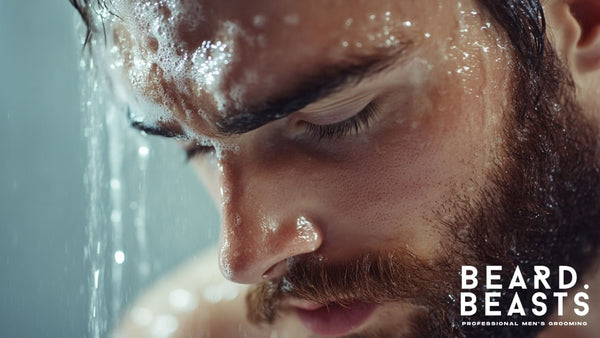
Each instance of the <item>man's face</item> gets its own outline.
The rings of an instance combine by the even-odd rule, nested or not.
[[[192,159],[221,207],[220,269],[232,281],[258,285],[249,298],[249,311],[255,320],[303,326],[306,333],[338,335],[383,328],[431,311],[428,306],[446,306],[438,289],[458,281],[460,263],[487,264],[473,248],[481,242],[511,239],[519,228],[515,225],[484,228],[490,218],[511,220],[504,203],[526,200],[527,196],[507,196],[501,187],[518,185],[510,180],[519,164],[515,164],[510,130],[517,125],[514,100],[516,85],[514,48],[499,27],[475,1],[207,1],[179,0],[116,5],[115,13],[124,20],[115,24],[113,57],[123,92],[130,96],[133,119],[145,130],[180,135],[191,152],[203,151]],[[391,273],[378,287],[403,290],[397,295],[383,295],[375,284],[350,283],[350,290],[333,289],[328,293],[312,297],[299,291],[303,279],[296,276],[300,265],[311,267],[321,275],[356,265],[356,259],[372,264],[371,258],[396,264]],[[339,316],[349,318],[345,325],[331,326],[315,317]],[[495,259],[514,263],[513,256],[501,251]],[[356,289],[359,285],[374,288],[371,296]],[[528,244],[515,240],[514,255]],[[400,334],[412,330],[408,324],[393,329]],[[323,304],[334,308],[329,312],[317,309]],[[330,304],[344,302],[346,310]],[[358,278],[340,273],[335,278]],[[519,140],[534,145],[536,140]]]
[[[316,251],[334,261],[375,249],[408,247],[421,257],[434,257],[441,235],[430,226],[445,199],[483,184],[485,174],[496,159],[503,110],[508,106],[508,54],[506,43],[487,27],[485,16],[471,3],[402,2],[398,1],[342,3],[335,1],[320,1],[299,6],[297,2],[283,2],[275,6],[271,2],[224,4],[216,1],[205,5],[204,22],[197,23],[194,33],[185,33],[188,24],[182,19],[174,41],[190,54],[205,41],[214,44],[223,41],[230,56],[210,86],[193,71],[172,74],[153,66],[146,74],[140,74],[144,69],[125,66],[138,90],[164,104],[173,116],[160,116],[170,128],[184,129],[192,136],[209,136],[201,143],[218,148],[218,159],[202,156],[196,162],[205,171],[207,183],[222,192],[223,230],[221,263],[229,277],[237,282],[254,283],[274,264],[297,253],[295,246],[306,252]],[[342,86],[329,96],[314,102],[283,118],[246,133],[219,137],[217,124],[224,118],[236,118],[233,112],[266,104],[280,98],[295,99],[294,90],[313,78],[327,82],[335,67],[346,67],[385,59],[384,69]],[[132,63],[155,61],[150,48],[134,44],[130,49],[147,55],[131,55]],[[298,237],[297,221],[303,217],[314,226],[315,236]],[[152,35],[142,36],[137,41],[152,41]],[[117,37],[130,35],[117,30]]]

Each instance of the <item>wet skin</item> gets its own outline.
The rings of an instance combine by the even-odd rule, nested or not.
[[[187,96],[178,92],[166,76],[157,80],[152,71],[142,89],[147,96],[160,96],[164,92],[172,96],[173,122],[163,123],[175,131],[183,124],[194,133],[208,137],[219,147],[235,148],[235,152],[223,150],[217,159],[200,158],[195,161],[208,172],[205,178],[208,186],[225,192],[221,199],[223,219],[221,264],[229,266],[227,274],[235,282],[255,283],[263,280],[263,274],[281,265],[286,258],[316,250],[333,260],[374,248],[408,246],[422,257],[432,257],[441,238],[427,226],[447,195],[482,185],[484,171],[495,158],[494,150],[500,141],[497,135],[507,94],[503,89],[509,81],[505,72],[509,56],[498,43],[496,34],[479,29],[487,23],[478,14],[462,17],[468,31],[461,34],[455,4],[419,6],[413,3],[390,2],[376,6],[358,3],[354,6],[337,6],[332,2],[329,11],[315,5],[306,9],[252,5],[253,10],[232,10],[236,6],[215,7],[213,28],[204,39],[217,40],[218,25],[225,20],[240,22],[240,27],[251,36],[263,33],[264,47],[258,48],[241,37],[234,44],[234,59],[224,70],[222,90],[227,96],[233,87],[243,87],[245,94],[238,98],[226,98],[223,114],[212,102],[217,95],[199,90],[201,94],[190,103]],[[278,120],[242,134],[220,136],[216,122],[237,106],[250,107],[288,92],[304,80],[307,74],[319,74],[344,59],[391,53],[391,63],[385,69]],[[368,126],[362,126],[342,137],[320,138],[307,130],[307,124],[333,124],[351,118],[372,102],[378,107]],[[392,34],[400,41],[410,41],[401,46],[385,48],[385,36],[371,41],[369,35],[378,35],[388,10],[395,25]],[[315,234],[309,241],[297,237],[296,220],[302,216],[313,222]],[[251,19],[267,10],[276,12],[268,15],[263,29],[254,27]],[[288,12],[297,13],[301,27],[279,21]],[[343,41],[361,42],[362,47],[344,47]],[[259,74],[259,82],[244,73]],[[345,24],[348,18],[354,19],[350,27]],[[185,41],[191,45],[198,45],[197,41]],[[426,22],[440,22],[434,26]],[[408,21],[412,27],[401,24]]]
[[[192,149],[201,144],[203,153],[192,160],[222,211],[222,226],[218,259],[222,275],[235,283],[254,284],[285,274],[288,259],[305,254],[316,254],[333,263],[371,251],[406,248],[423,260],[436,259],[445,240],[440,224],[454,216],[448,202],[456,195],[476,196],[488,185],[486,174],[504,161],[502,132],[511,91],[512,48],[502,32],[494,28],[488,15],[472,1],[380,1],[376,3],[365,1],[312,1],[299,3],[295,1],[239,1],[235,2],[209,1],[203,5],[206,13],[198,26],[183,22],[175,27],[176,44],[182,54],[195,52],[205,41],[225,43],[228,62],[216,65],[215,80],[209,83],[188,69],[174,75],[153,61],[160,42],[140,22],[128,17],[115,24],[114,39],[120,49],[115,58],[123,61],[116,74],[131,90],[131,95],[142,95],[171,113],[143,116],[145,125],[159,126],[165,133],[180,134],[185,147]],[[274,120],[247,124],[234,122],[241,116],[252,116],[265,109],[265,102],[281,102],[298,97],[297,89],[314,78],[327,79],[338,66],[346,70],[361,66],[361,77],[310,100],[300,100],[302,106]],[[386,320],[405,321],[412,307],[404,304],[382,304],[361,328],[385,326]],[[302,338],[311,333],[289,312],[274,327]],[[241,327],[261,337],[266,333],[249,327],[239,312],[240,298],[230,304],[218,305],[214,309],[244,323]],[[152,65],[146,69],[135,66],[140,60]],[[196,321],[190,327],[206,330]],[[172,280],[186,280],[184,272]]]

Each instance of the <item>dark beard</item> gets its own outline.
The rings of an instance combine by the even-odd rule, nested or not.
[[[460,322],[495,321],[543,321],[553,312],[555,301],[551,294],[555,288],[534,290],[532,278],[527,283],[527,290],[517,290],[527,315],[508,317],[507,312],[516,291],[504,287],[499,301],[502,315],[498,317],[485,317],[480,302],[477,314],[467,317],[460,317],[460,265],[476,265],[481,276],[487,265],[503,266],[501,281],[509,281],[517,265],[525,276],[533,276],[533,265],[545,265],[551,270],[549,281],[557,281],[558,265],[572,266],[581,277],[589,270],[597,255],[600,236],[600,177],[597,128],[585,118],[575,99],[575,88],[566,70],[552,51],[548,49],[548,61],[537,75],[539,97],[529,98],[530,80],[521,64],[518,74],[524,76],[515,80],[513,108],[508,114],[503,130],[504,142],[499,152],[500,164],[488,173],[488,184],[480,189],[476,197],[463,195],[448,200],[439,210],[440,215],[453,215],[452,220],[432,225],[445,236],[436,261],[424,261],[405,250],[369,253],[349,261],[332,264],[309,255],[288,260],[288,273],[284,276],[256,286],[247,294],[248,318],[255,323],[271,323],[276,319],[281,301],[289,295],[324,304],[333,302],[342,304],[355,300],[381,304],[393,302],[413,304],[419,307],[409,323],[390,323],[390,328],[412,326],[413,335],[419,337],[531,337],[539,331],[541,327],[521,326],[490,327],[482,326],[462,326]],[[548,309],[546,316],[538,317],[531,313],[531,297],[536,292],[545,292]],[[365,333],[364,336],[392,337],[394,330],[384,333]],[[478,301],[483,299],[481,288],[478,295]]]

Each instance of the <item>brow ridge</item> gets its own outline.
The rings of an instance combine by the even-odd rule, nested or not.
[[[382,50],[370,55],[354,57],[340,65],[331,66],[319,69],[313,74],[307,76],[299,85],[276,98],[269,98],[256,105],[229,114],[229,116],[221,119],[215,123],[219,133],[225,135],[242,134],[258,128],[270,122],[286,117],[292,113],[300,110],[310,104],[340,91],[350,86],[355,86],[366,78],[372,77],[382,72],[398,62],[401,57],[406,55],[407,47],[412,43],[406,42],[392,51],[388,50]]]

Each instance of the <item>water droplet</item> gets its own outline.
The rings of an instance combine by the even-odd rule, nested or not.
[[[98,289],[99,283],[99,275],[100,271],[99,270],[95,270],[94,273],[94,288],[97,289]]]
[[[113,210],[111,213],[111,214],[110,218],[113,223],[116,223],[121,222],[122,218],[122,216],[121,212],[117,210]]]
[[[125,260],[125,255],[123,251],[119,250],[117,250],[114,254],[114,259],[117,264],[123,264]]]
[[[149,154],[149,148],[145,146],[142,146],[138,148],[138,155],[141,157],[147,157]]]
[[[319,242],[319,235],[315,228],[315,226],[303,216],[297,218],[296,222],[297,238],[304,242],[313,244],[312,250],[316,250]]]
[[[253,22],[254,26],[259,27],[263,27],[266,22],[266,17],[263,15],[257,15],[253,18]]]
[[[114,190],[120,190],[121,188],[121,184],[120,180],[114,178],[110,180],[110,188]]]

